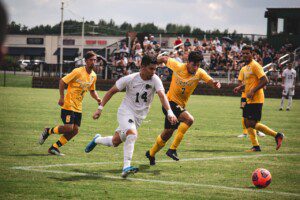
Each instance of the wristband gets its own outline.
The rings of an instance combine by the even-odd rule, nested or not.
[[[104,107],[101,105],[98,107],[98,110],[103,110]]]
[[[170,116],[174,115],[173,111],[170,109],[167,111],[168,116]]]

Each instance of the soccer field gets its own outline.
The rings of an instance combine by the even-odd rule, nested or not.
[[[178,154],[181,159],[178,163],[169,159],[165,154],[173,138],[166,145],[156,156],[157,164],[150,167],[144,153],[153,145],[157,136],[163,130],[164,120],[159,101],[157,95],[147,118],[139,129],[139,135],[135,148],[132,164],[140,168],[140,172],[125,180],[120,177],[123,160],[123,144],[117,148],[98,146],[89,155],[84,152],[85,145],[94,137],[95,133],[100,133],[105,136],[112,135],[117,126],[116,115],[117,109],[125,93],[120,93],[114,96],[104,109],[101,118],[96,121],[91,117],[98,105],[87,94],[84,100],[82,125],[79,134],[68,143],[60,149],[66,156],[60,157],[47,155],[47,151],[51,144],[57,141],[59,136],[51,135],[42,146],[37,143],[41,132],[47,126],[52,127],[61,123],[60,116],[60,109],[57,103],[59,96],[58,90],[48,89],[43,89],[0,87],[0,163],[0,199],[160,199],[300,199],[300,100],[294,100],[291,112],[278,111],[280,99],[266,99],[263,109],[262,122],[272,128],[285,133],[286,137],[280,150],[276,151],[274,138],[267,136],[259,139],[262,151],[258,153],[248,153],[244,151],[252,146],[249,138],[237,138],[236,136],[242,133],[241,122],[241,111],[239,107],[240,98],[236,97],[204,96],[192,96],[189,101],[187,109],[195,117],[195,122],[186,134],[178,150]],[[266,168],[272,173],[272,182],[267,189],[257,189],[252,186],[251,174],[257,168]],[[99,92],[102,98],[104,92]]]

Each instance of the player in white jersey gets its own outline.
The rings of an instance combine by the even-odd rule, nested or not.
[[[155,73],[157,66],[157,59],[153,56],[144,55],[142,59],[140,72],[136,73],[120,78],[116,83],[104,96],[101,104],[93,116],[94,119],[98,119],[105,105],[115,93],[126,89],[126,94],[118,110],[117,118],[119,125],[115,132],[114,136],[101,137],[98,133],[87,146],[84,152],[88,153],[94,149],[97,144],[101,144],[107,146],[112,146],[116,147],[124,141],[124,162],[122,174],[122,178],[126,178],[131,173],[137,173],[138,168],[131,166],[131,162],[134,149],[134,145],[138,134],[137,130],[147,115],[155,92],[157,93],[163,106],[168,112],[168,119],[172,124],[176,124],[178,122],[176,117],[171,109],[165,93],[163,85],[159,77]]]
[[[295,90],[296,75],[296,71],[292,68],[292,63],[289,63],[287,68],[283,71],[282,76],[282,87],[283,89],[281,102],[280,111],[283,110],[284,103],[284,99],[287,98],[288,98],[288,105],[286,109],[288,112],[291,108],[292,104],[292,97],[294,96]]]

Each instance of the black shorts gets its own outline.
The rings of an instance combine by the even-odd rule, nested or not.
[[[240,108],[243,109],[246,103],[246,98],[241,98],[241,101]]]
[[[61,110],[61,118],[64,124],[75,124],[79,126],[80,128],[81,123],[82,113],[80,113],[68,110],[62,109]]]
[[[174,114],[177,118],[179,117],[181,113],[187,111],[182,107],[180,106],[176,103],[172,101],[170,101],[170,106]],[[169,122],[168,117],[167,112],[163,106],[162,108],[163,112],[165,115],[165,123],[164,128],[167,129],[177,129],[180,123],[180,122],[177,123],[173,125]]]
[[[252,120],[261,121],[262,112],[262,108],[263,104],[261,103],[257,103],[253,104],[246,104],[244,108],[243,109],[243,117],[247,119]]]

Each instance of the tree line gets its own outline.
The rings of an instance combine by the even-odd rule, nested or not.
[[[113,19],[106,21],[101,18],[97,24],[93,21],[85,21],[85,35],[112,35],[119,36],[124,35],[128,32],[149,33],[158,35],[159,34],[167,34],[171,36],[181,35],[182,34],[186,36],[197,36],[206,34],[213,35],[236,35],[236,31],[229,33],[228,28],[223,31],[218,29],[210,30],[205,31],[200,28],[195,27],[193,28],[189,25],[183,25],[168,23],[164,29],[157,26],[153,23],[139,23],[135,25],[125,22],[120,25],[116,25]],[[13,21],[8,24],[8,34],[28,34],[43,35],[47,34],[54,35],[60,35],[61,23],[56,24],[52,26],[50,25],[38,25],[31,28],[25,25]],[[65,20],[64,23],[64,35],[81,35],[82,26],[82,22],[74,20]]]

